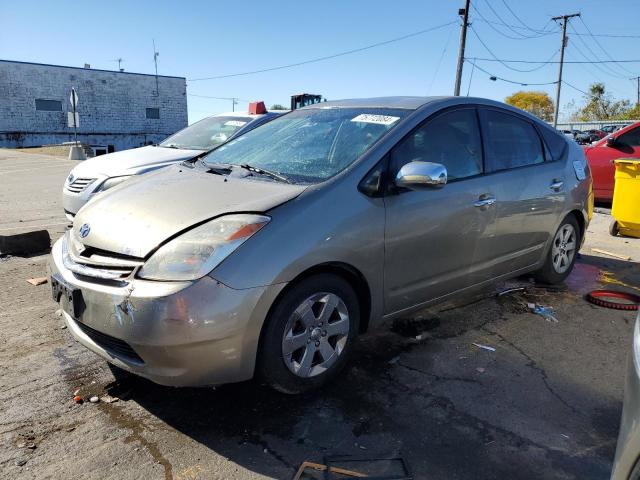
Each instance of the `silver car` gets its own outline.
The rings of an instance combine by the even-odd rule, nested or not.
[[[274,118],[282,113],[271,112],[252,114],[245,112],[229,112],[210,116],[191,125],[169,137],[158,145],[148,146],[116,152],[92,158],[82,162],[71,171],[63,187],[63,207],[70,222],[80,209],[84,205],[96,195],[109,189],[133,176],[145,173],[193,158]]]
[[[634,328],[631,353],[628,357],[626,376],[626,381],[622,416],[611,480],[640,480],[640,474],[640,311],[638,312]]]
[[[54,245],[50,264],[54,299],[61,302],[68,328],[78,341],[117,366],[165,385],[211,385],[257,378],[283,392],[296,393],[322,385],[344,368],[357,336],[382,319],[390,319],[505,278],[532,272],[543,282],[560,283],[570,272],[591,216],[593,200],[591,178],[582,150],[538,119],[519,110],[494,101],[460,97],[399,97],[333,101],[296,110],[230,141],[193,164],[174,166],[130,180],[98,197],[79,212],[70,231]]]

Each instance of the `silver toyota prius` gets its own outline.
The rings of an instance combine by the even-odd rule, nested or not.
[[[176,386],[205,386],[257,378],[282,392],[297,393],[325,384],[345,366],[357,336],[382,319],[390,319],[506,278],[532,272],[543,283],[560,283],[570,273],[593,211],[592,179],[582,149],[537,118],[501,103],[473,97],[391,97],[327,102],[292,111],[218,148],[204,157],[129,180],[101,195],[78,212],[71,230],[53,246],[50,264],[53,298],[60,303],[70,332],[78,341],[113,364],[162,384]]]

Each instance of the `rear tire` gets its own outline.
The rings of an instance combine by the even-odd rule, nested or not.
[[[610,224],[609,228],[609,232],[611,236],[618,236],[619,232],[619,227],[618,223],[614,218]]]
[[[542,268],[534,274],[536,281],[547,284],[557,284],[562,282],[566,279],[573,269],[579,248],[581,244],[581,235],[579,226],[574,216],[571,214],[564,218],[554,236],[546,256],[545,262]]]
[[[289,394],[297,394],[318,388],[330,381],[342,370],[348,361],[359,329],[360,313],[358,298],[354,290],[347,281],[337,275],[329,274],[319,274],[304,279],[289,289],[277,302],[265,323],[258,360],[257,371],[260,379],[278,391]]]

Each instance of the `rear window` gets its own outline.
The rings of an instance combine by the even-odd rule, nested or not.
[[[544,162],[544,157],[541,140],[534,126],[529,122],[514,115],[493,110],[480,109],[485,141],[486,163],[488,172],[499,171],[537,164]]]
[[[559,160],[562,156],[564,152],[567,145],[565,138],[557,133],[551,129],[544,126],[540,126],[540,131],[550,154],[551,158],[547,158],[548,161],[555,161]]]

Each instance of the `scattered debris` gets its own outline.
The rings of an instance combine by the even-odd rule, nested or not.
[[[624,292],[602,289],[604,290],[596,290],[592,291],[586,295],[586,300],[596,305],[612,309],[632,311],[640,309],[640,295]]]
[[[497,295],[498,297],[511,293],[517,292],[521,292],[525,291],[525,287],[513,287],[515,288],[510,288],[500,291]]]
[[[473,345],[481,349],[483,349],[489,351],[494,352],[497,350],[493,347],[476,343],[473,343]]]
[[[388,364],[394,364],[398,362],[400,358],[401,357],[397,356],[388,361]]]
[[[359,472],[344,469],[337,467],[327,467],[327,465],[317,463],[313,462],[303,461],[292,480],[300,480],[305,472],[305,470],[310,469],[323,472],[327,471],[341,475],[345,476],[363,478],[368,476],[364,474]]]
[[[68,327],[66,325],[62,325],[61,327],[60,325],[60,329],[65,329]]]
[[[114,403],[119,401],[119,399],[118,397],[114,397],[109,395],[105,395],[105,396],[100,397],[100,399],[102,402],[110,404],[110,403]]]
[[[49,281],[47,277],[35,277],[25,280],[29,283],[34,286],[45,284]]]
[[[59,317],[62,317],[63,312],[62,309],[58,309],[55,311],[55,315]]]
[[[570,437],[568,435],[564,434],[559,434],[563,437],[569,439]]]
[[[98,403],[100,399],[96,396],[92,396],[89,401],[92,403]]]
[[[613,257],[618,259],[627,261],[632,260],[630,256],[623,255],[615,253],[606,250],[595,248],[590,249],[594,252]]]
[[[74,431],[76,427],[74,426],[70,426],[72,427],[69,427],[65,430],[68,432],[72,432]]]
[[[542,316],[545,320],[557,323],[558,321],[554,314],[554,309],[551,307],[547,307],[540,305],[536,303],[528,303],[527,306],[531,312]]]
[[[485,372],[485,368],[481,367],[477,367],[479,368],[476,368],[476,371],[480,373],[484,373]]]
[[[78,404],[82,404],[83,402],[82,396],[76,395],[73,397],[73,401]]]
[[[25,465],[27,462],[27,460],[25,459],[16,459],[14,462],[15,465],[20,467]]]
[[[80,394],[81,390],[79,387],[78,389],[76,389],[73,393],[74,396],[78,396]]]

